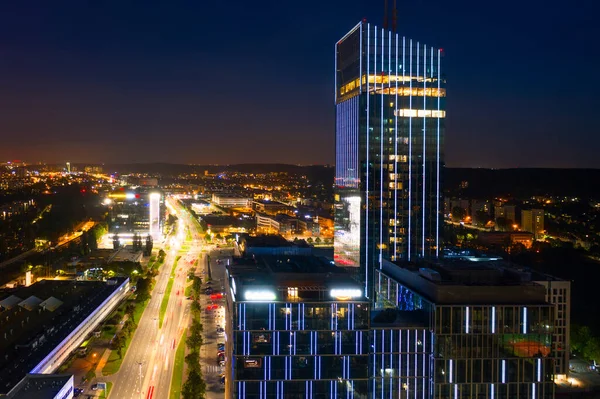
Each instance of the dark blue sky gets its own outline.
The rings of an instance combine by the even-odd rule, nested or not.
[[[380,25],[384,1],[351,0],[261,1],[112,1],[94,2],[76,1],[5,1],[0,7],[0,159],[57,162],[143,162],[222,163],[255,162],[334,163],[333,44],[363,17]],[[448,82],[446,145],[446,159],[448,166],[513,167],[600,167],[600,130],[597,123],[600,84],[596,76],[600,59],[595,46],[600,30],[596,17],[600,8],[593,0],[565,2],[533,0],[479,1],[415,0],[399,2],[398,33],[445,50],[444,67]]]

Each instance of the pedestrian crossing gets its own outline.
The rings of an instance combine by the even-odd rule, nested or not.
[[[221,372],[221,367],[216,365],[204,365],[203,370],[203,371],[205,375],[210,373],[211,374],[220,374]]]

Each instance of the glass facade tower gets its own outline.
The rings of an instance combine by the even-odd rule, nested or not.
[[[365,292],[371,297],[375,269],[380,267],[382,259],[409,261],[437,257],[439,253],[441,230],[441,171],[444,165],[443,154],[445,106],[445,90],[441,67],[442,51],[364,22],[360,22],[335,45],[336,159],[335,259],[337,265],[353,270],[365,284]]]
[[[554,399],[554,374],[556,354],[553,348],[553,334],[555,315],[555,306],[536,299],[531,303],[515,301],[509,302],[502,293],[502,286],[491,288],[499,290],[498,300],[478,301],[474,298],[468,303],[469,295],[456,303],[434,302],[380,270],[376,270],[378,276],[375,290],[378,300],[373,311],[388,317],[397,314],[396,325],[388,324],[385,329],[377,330],[376,326],[372,326],[373,354],[372,364],[374,377],[371,385],[372,397],[381,398],[477,399],[523,398]],[[459,291],[454,292],[453,297],[459,296]]]

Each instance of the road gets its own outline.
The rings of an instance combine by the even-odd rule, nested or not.
[[[172,243],[171,248],[167,253],[166,260],[160,268],[150,302],[139,321],[138,326],[119,372],[108,379],[113,381],[114,385],[109,397],[122,399],[153,398],[168,398],[173,370],[175,353],[184,329],[189,323],[190,311],[190,301],[185,298],[184,293],[188,270],[201,253],[201,246],[192,244],[190,250],[182,254],[179,250],[180,246],[185,240],[185,227],[190,227],[193,234],[199,236],[195,225],[191,224],[188,218],[180,217],[175,234],[177,243]],[[182,255],[178,263],[170,296],[162,328],[159,329],[159,310],[170,278],[172,267],[177,255]],[[180,215],[184,211],[173,201],[169,200]]]

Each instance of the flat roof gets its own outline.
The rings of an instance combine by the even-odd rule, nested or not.
[[[495,266],[493,262],[477,262],[461,259],[453,259],[419,264],[409,263],[394,263],[384,260],[381,272],[394,280],[411,289],[430,301],[437,304],[545,304],[545,288],[511,270]]]
[[[0,325],[0,351],[3,355],[0,359],[0,393],[7,393],[14,386],[92,313],[111,294],[124,282],[125,278],[116,278],[119,284],[113,285],[98,281],[54,280],[42,280],[28,287],[19,287],[15,289],[0,291],[0,298],[7,297],[14,295],[24,299],[33,296],[46,300],[53,298],[63,303],[52,311],[38,306],[29,309],[19,306],[0,312],[0,317],[3,321]]]
[[[247,248],[258,247],[290,247],[294,246],[303,247],[310,247],[304,240],[299,240],[295,242],[289,241],[283,237],[279,235],[273,234],[264,234],[256,236],[243,235],[241,238],[245,241],[245,245]]]
[[[8,398],[31,399],[44,399],[53,398],[60,392],[63,387],[69,383],[69,380],[73,379],[73,375],[67,374],[58,374],[54,375],[42,374],[27,374],[13,389],[8,396]]]
[[[252,258],[233,258],[231,264],[227,266],[228,274],[235,282],[237,293],[250,288],[269,287],[276,291],[287,292],[288,287],[297,287],[299,291],[323,292],[327,291],[327,295],[310,295],[312,300],[323,300],[332,301],[328,294],[329,290],[333,288],[339,288],[361,290],[361,296],[358,300],[365,300],[362,294],[362,286],[350,277],[344,269],[336,267],[333,263],[324,257],[295,255],[265,255]],[[300,298],[304,297],[300,294]]]

